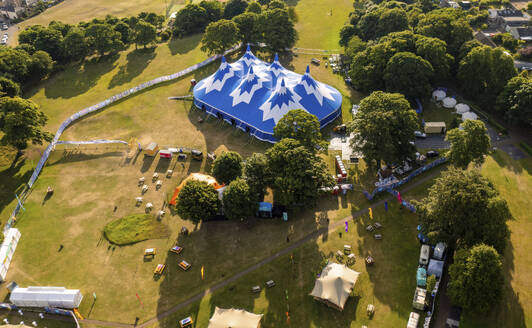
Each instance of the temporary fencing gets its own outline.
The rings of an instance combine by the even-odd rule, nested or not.
[[[173,74],[159,77],[126,90],[90,107],[85,108],[66,119],[59,127],[52,141],[45,150],[27,184],[27,190],[31,189],[47,161],[51,152],[55,149],[55,145],[60,144],[65,144],[70,143],[65,141],[58,142],[64,130],[77,120],[87,115],[100,110],[118,101],[128,97],[143,90],[159,84],[178,79],[198,69],[210,64],[223,56],[221,55],[214,55],[199,63]],[[4,231],[12,226],[14,219],[22,207],[22,202],[18,202],[5,226]],[[77,144],[104,143],[109,143],[108,140],[96,140],[84,142],[80,141]],[[242,45],[242,43],[231,48],[223,54],[226,55],[238,50]],[[126,142],[121,141],[117,141],[109,140],[113,142]]]

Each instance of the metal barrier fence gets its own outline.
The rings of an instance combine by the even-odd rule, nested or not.
[[[178,79],[188,74],[213,62],[222,57],[222,55],[214,55],[199,63],[173,74],[159,77],[131,88],[113,96],[95,105],[85,108],[66,119],[59,127],[52,141],[47,147],[37,165],[27,184],[28,190],[33,186],[53,150],[57,144],[65,144],[70,142],[61,141],[60,143],[59,139],[66,128],[79,119],[89,114],[100,110],[116,102],[155,85]],[[18,202],[5,226],[4,231],[8,229],[12,226],[14,219],[19,212],[22,205],[23,199]],[[102,140],[95,140],[93,141],[78,141],[77,144],[120,142],[124,141]],[[243,45],[240,44],[231,48],[224,53],[225,56],[237,50]]]

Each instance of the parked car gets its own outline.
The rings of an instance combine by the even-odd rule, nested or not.
[[[420,131],[414,131],[414,134],[416,138],[424,139],[426,138],[426,134]]]
[[[528,71],[532,71],[532,67],[527,66],[523,66],[522,65],[521,70],[526,71],[524,70]]]
[[[445,251],[446,249],[446,244],[442,242],[440,242],[436,244],[436,245],[433,252],[433,258],[437,259],[438,260],[443,260]]]
[[[7,30],[8,29],[8,25],[7,24],[3,24],[2,26],[2,30]]]
[[[439,152],[435,151],[428,151],[426,154],[427,157],[430,158],[438,157],[439,156]]]
[[[422,245],[420,251],[419,264],[423,266],[424,266],[428,265],[430,256],[430,246],[428,245]]]

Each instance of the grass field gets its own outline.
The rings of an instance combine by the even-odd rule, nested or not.
[[[167,226],[163,223],[158,221],[153,214],[136,214],[132,215],[129,215],[110,222],[104,228],[104,235],[111,244],[122,246],[131,244],[151,239],[163,239],[169,237],[169,231]]]

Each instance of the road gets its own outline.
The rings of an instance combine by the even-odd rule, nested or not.
[[[199,301],[204,297],[221,289],[229,284],[234,282],[245,275],[254,271],[280,257],[288,254],[306,243],[326,234],[334,233],[338,228],[344,225],[344,221],[349,221],[368,213],[368,207],[361,209],[349,216],[330,224],[326,227],[319,229],[292,243],[287,247],[251,266],[222,281],[186,300],[159,314],[158,315],[135,327],[142,328],[150,326],[184,308],[194,303]],[[81,323],[101,326],[105,326],[121,328],[129,328],[136,326],[133,324],[129,324],[116,322],[88,319],[84,319]],[[404,193],[414,188],[435,177],[440,173],[437,167],[434,172],[419,179],[412,183],[407,185],[402,191]],[[383,205],[385,201],[393,200],[391,196],[372,204],[371,207]]]
[[[519,70],[520,70],[524,67],[528,67],[532,68],[532,62],[527,62],[515,60],[514,63],[515,67]]]

